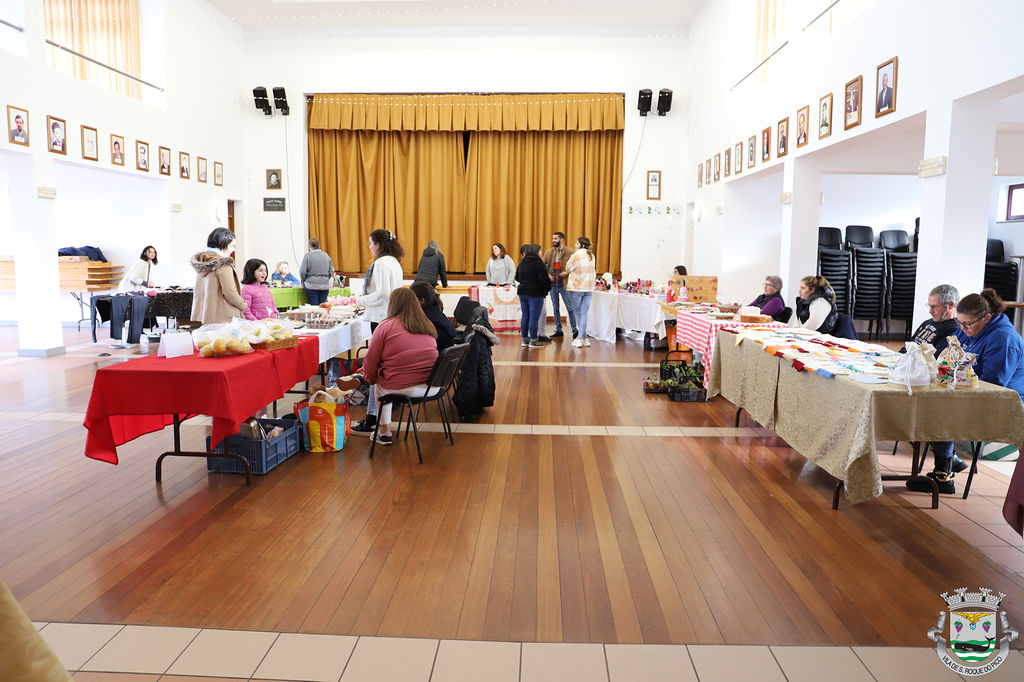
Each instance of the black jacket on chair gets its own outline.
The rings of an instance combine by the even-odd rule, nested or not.
[[[523,258],[516,271],[515,278],[519,283],[517,293],[521,296],[538,297],[542,298],[548,295],[551,285],[546,266],[541,258],[535,255],[531,255]]]
[[[473,421],[483,409],[494,405],[495,383],[491,347],[499,342],[488,321],[485,312],[473,320],[468,326],[464,342],[471,344],[459,371],[455,394],[453,401],[462,421]]]

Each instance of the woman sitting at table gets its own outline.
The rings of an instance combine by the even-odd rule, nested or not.
[[[245,264],[242,281],[241,294],[247,305],[244,315],[246,319],[255,320],[278,317],[275,303],[269,287],[266,282],[268,268],[265,262],[259,259],[251,259]]]
[[[835,294],[827,279],[821,276],[807,276],[802,279],[795,305],[796,318],[800,327],[817,331],[823,334],[831,334],[837,329],[839,318]]]
[[[375,387],[379,425],[375,439],[377,444],[390,445],[392,441],[391,430],[391,404],[381,405],[378,401],[389,393],[398,393],[412,397],[424,397],[427,390],[426,382],[438,357],[435,328],[422,309],[415,293],[411,289],[397,288],[390,295],[387,318],[377,326],[370,341],[362,372],[365,381]]]
[[[494,243],[492,246],[492,253],[487,262],[486,269],[486,281],[489,286],[501,286],[512,285],[514,282],[514,274],[516,270],[516,266],[511,257],[509,257],[505,248],[501,243]]]
[[[994,289],[986,288],[980,294],[971,294],[961,299],[956,308],[956,316],[959,326],[955,334],[964,350],[977,356],[974,369],[980,380],[1012,389],[1024,399],[1024,340],[1016,331],[1004,312],[1006,307]],[[934,471],[925,475],[937,482],[940,493],[955,494],[954,475],[967,469],[969,465],[955,453],[953,443],[949,441],[929,442],[935,458]],[[912,490],[930,492],[930,487],[923,482],[911,480],[905,485]]]
[[[238,278],[234,268],[235,236],[230,230],[220,227],[213,230],[208,237],[207,250],[194,255],[191,260],[191,264],[198,274],[194,289],[191,319],[206,324],[225,323],[236,317],[241,317],[246,309],[246,302],[241,296]]]
[[[157,264],[157,251],[151,244],[143,249],[138,260],[131,266],[118,285],[118,293],[126,293],[134,291],[144,291],[154,288],[152,277],[152,271]]]
[[[290,268],[288,261],[282,261],[278,263],[277,268],[271,277],[271,283],[275,285],[286,287],[296,287],[300,286],[299,279],[289,272]]]
[[[434,326],[437,336],[437,349],[439,353],[454,344],[456,330],[450,319],[444,314],[441,300],[434,287],[425,281],[416,281],[408,288],[415,293],[423,311]]]
[[[678,265],[673,268],[673,277],[678,277],[687,276],[687,268],[683,265]]]
[[[770,275],[765,278],[763,289],[763,293],[748,305],[758,307],[762,315],[767,315],[781,322],[788,322],[788,320],[780,320],[776,317],[781,315],[785,309],[784,300],[781,294],[782,282],[781,278],[776,275]]]

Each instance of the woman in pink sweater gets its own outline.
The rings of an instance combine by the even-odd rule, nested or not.
[[[438,356],[436,345],[436,330],[423,311],[415,294],[409,288],[397,288],[390,295],[387,318],[378,325],[373,333],[363,367],[364,378],[370,384],[376,386],[376,396],[377,400],[390,393],[399,393],[413,397],[423,397],[427,390],[426,382]],[[379,406],[379,425],[376,443],[387,446],[392,442],[391,429],[391,404]]]
[[[275,303],[269,287],[266,283],[268,275],[268,269],[266,263],[259,259],[250,259],[245,264],[241,290],[241,295],[246,304],[244,315],[246,319],[255,320],[278,317]]]

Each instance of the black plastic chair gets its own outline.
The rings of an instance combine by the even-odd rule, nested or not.
[[[853,251],[854,268],[852,319],[869,321],[868,337],[870,338],[873,327],[877,337],[881,335],[881,324],[884,314],[887,285],[886,266],[886,252],[881,249],[858,248]]]
[[[886,315],[887,324],[890,320],[903,320],[906,324],[906,339],[910,340],[912,320],[916,303],[916,285],[917,253],[888,252],[887,256],[888,288]]]
[[[986,258],[986,262],[1005,262],[1005,253],[1003,241],[998,239],[987,239]]]
[[[838,338],[853,340],[858,339],[853,321],[850,316],[840,313],[837,322],[836,327],[832,335]]]
[[[883,230],[879,235],[879,247],[891,252],[903,252],[905,253],[910,251],[910,238],[906,231],[898,229],[892,230]]]
[[[836,227],[819,226],[818,231],[818,249],[842,249],[843,245],[843,240],[842,231]]]
[[[792,307],[787,306],[781,311],[772,316],[773,320],[787,325],[792,317],[793,311]]]
[[[826,278],[831,285],[836,296],[836,304],[839,312],[849,314],[851,307],[851,293],[853,269],[852,252],[836,249],[821,249],[819,253],[818,274]]]
[[[847,250],[851,250],[859,248],[872,248],[874,245],[874,232],[872,227],[864,225],[847,225],[845,233],[845,246]]]
[[[476,301],[467,296],[463,296],[459,300],[453,313],[453,318],[457,327],[462,325],[462,329],[457,330],[454,339],[456,343],[461,343],[465,335],[466,331],[478,313],[478,308],[486,308]]]
[[[448,409],[445,402],[470,345],[460,344],[448,348],[441,352],[426,382],[427,390],[423,397],[412,397],[396,393],[390,393],[380,397],[380,404],[398,404],[400,408],[396,437],[401,430],[402,419],[407,405],[409,410],[405,434],[407,440],[410,421],[413,428],[419,461],[423,462],[417,423],[420,407],[429,402],[438,402],[444,432],[452,446],[454,443]],[[371,446],[370,457],[373,457],[381,419],[378,419],[371,437]]]
[[[1000,262],[992,261],[986,263],[984,274],[984,288],[993,288],[1004,301],[1012,301],[1016,299],[1017,288],[1019,279],[1019,267],[1017,262]],[[1012,309],[1007,309],[1006,313],[1011,322],[1016,311]]]

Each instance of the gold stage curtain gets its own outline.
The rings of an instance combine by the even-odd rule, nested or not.
[[[309,134],[309,234],[319,239],[323,250],[331,256],[337,270],[364,271],[372,260],[367,244],[369,232],[380,227],[396,234],[407,253],[401,262],[405,272],[416,270],[420,254],[429,239],[437,239],[447,257],[461,252],[465,221],[465,181],[462,133],[447,132],[417,133],[310,129]]]
[[[623,96],[619,94],[553,95],[320,95],[311,98],[308,125],[309,163],[309,229],[341,271],[364,271],[371,259],[366,243],[368,233],[379,226],[395,232],[407,253],[401,264],[407,274],[417,269],[420,253],[430,238],[440,242],[449,272],[484,273],[492,241],[503,242],[516,261],[520,244],[534,242],[547,246],[552,231],[566,232],[570,242],[580,235],[590,237],[598,253],[598,271],[618,271],[620,250]],[[464,157],[463,135],[469,133],[469,160]]]
[[[624,126],[624,101],[622,93],[592,93],[588,94],[398,94],[317,94],[311,98],[309,129],[339,130],[418,131],[585,131],[622,130]]]
[[[537,243],[549,249],[552,232],[564,232],[571,247],[579,236],[589,237],[597,253],[597,272],[618,271],[620,262],[622,137],[619,131],[593,132],[520,132],[516,133],[480,132],[471,136],[468,164],[467,249],[473,260],[465,265],[467,272],[484,272],[494,242],[503,243],[515,261],[519,260],[518,249],[524,243]]]

